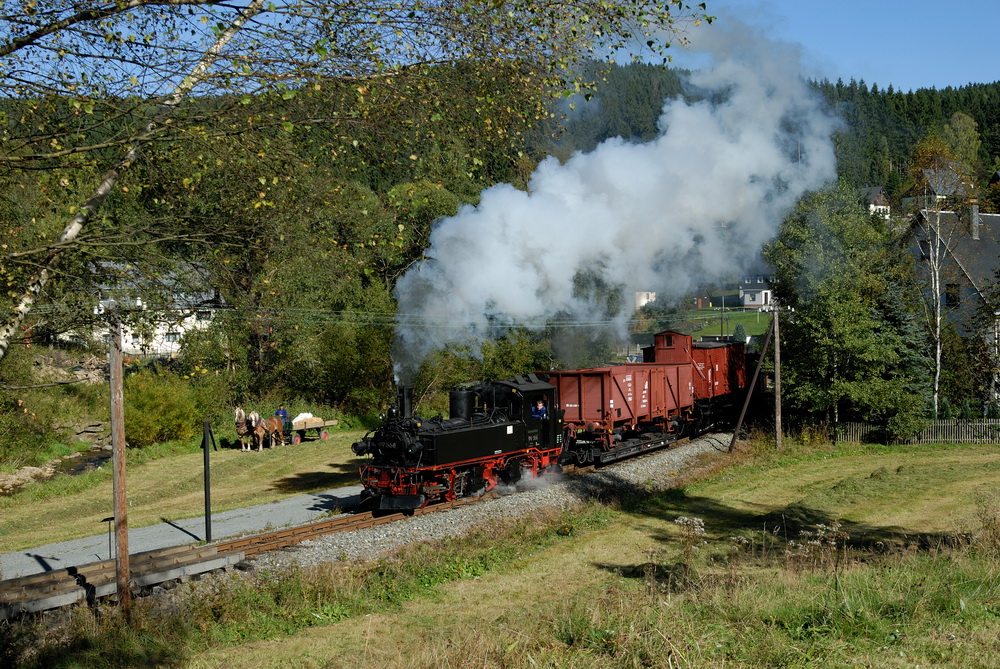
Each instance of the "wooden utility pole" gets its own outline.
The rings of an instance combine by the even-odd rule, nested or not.
[[[774,374],[775,396],[775,441],[776,449],[780,450],[782,445],[781,392],[780,377],[780,344],[779,317],[780,309],[775,307],[773,319],[774,349]]]
[[[123,395],[122,345],[121,321],[117,303],[113,301],[107,306],[111,314],[110,325],[110,346],[109,357],[111,430],[113,461],[113,487],[116,551],[116,577],[119,602],[126,619],[130,616],[131,604],[126,494],[124,420]]]
[[[748,409],[752,394],[757,384],[760,371],[768,350],[770,340],[774,331],[774,317],[772,316],[758,359],[752,378],[749,383],[746,396],[738,420],[734,429],[732,438],[728,450],[731,454],[735,449],[737,439]]]

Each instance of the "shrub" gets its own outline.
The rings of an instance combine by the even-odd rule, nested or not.
[[[198,433],[199,424],[203,418],[199,409],[197,389],[187,382],[170,373],[158,373],[149,369],[128,377],[125,383],[125,437],[131,446],[141,446],[172,440],[189,440]]]
[[[29,413],[25,413],[16,401],[8,401],[0,396],[0,470],[13,470],[26,465],[39,465],[43,463],[46,447],[50,442],[44,426]]]

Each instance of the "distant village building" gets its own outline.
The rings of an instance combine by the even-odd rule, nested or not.
[[[890,220],[891,210],[888,198],[883,187],[879,186],[862,188],[862,195],[868,207],[869,213],[872,215],[878,216],[886,220]]]
[[[749,273],[742,278],[738,286],[740,306],[748,308],[768,308],[773,302],[773,294],[770,284],[774,278],[770,269],[759,268],[757,272]]]
[[[144,283],[144,279],[135,280],[135,272],[126,266],[121,266],[121,274],[126,278],[119,284],[109,284],[101,288],[92,311],[96,325],[86,330],[71,331],[59,336],[63,341],[83,343],[89,341],[99,341],[109,345],[110,334],[105,315],[114,301],[122,313],[122,353],[127,356],[173,357],[180,353],[183,337],[189,333],[207,328],[218,310],[225,305],[217,289],[197,288],[204,285],[197,267],[190,266],[183,268],[184,275],[172,274]],[[141,296],[143,292],[157,296],[154,303]]]
[[[651,291],[637,291],[635,294],[635,309],[637,310],[650,303],[656,301],[656,293]]]
[[[212,321],[217,304],[210,300],[202,300],[198,305],[177,302],[168,309],[150,313],[143,326],[131,326],[127,323],[122,324],[122,353],[127,356],[142,356],[175,357],[180,351],[183,336],[193,331],[205,329]],[[94,315],[105,314],[111,300],[104,299],[94,309]],[[101,328],[94,334],[106,344],[110,344],[110,335],[107,328]],[[146,307],[140,298],[125,307],[131,310],[145,311]]]
[[[922,278],[925,295],[942,306],[943,317],[953,324],[958,333],[964,336],[982,336],[986,345],[990,348],[995,359],[1000,358],[1000,311],[994,311],[993,324],[982,329],[980,321],[985,307],[989,308],[990,293],[997,280],[1000,252],[1000,214],[980,214],[976,200],[970,200],[966,209],[956,210],[922,209],[912,216],[904,240],[917,258],[917,273]],[[994,371],[993,397],[1000,397],[1000,372]],[[934,295],[932,286],[936,283],[939,288]]]
[[[917,197],[903,198],[902,203],[904,213],[908,215],[917,212],[921,209],[953,209],[971,197],[974,191],[974,186],[956,161],[939,168],[923,170],[923,175],[926,186],[926,193]]]
[[[988,290],[995,283],[1000,255],[1000,214],[981,214],[974,199],[964,211],[921,209],[911,218],[906,238],[919,262],[917,266],[918,274],[925,278],[924,285],[930,290],[929,276],[936,248],[941,252],[940,265],[937,269],[941,291],[936,297],[946,309],[948,318],[962,335],[972,334],[978,308],[987,297]]]

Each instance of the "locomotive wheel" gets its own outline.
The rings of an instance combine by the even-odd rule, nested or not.
[[[521,478],[522,470],[520,461],[511,459],[503,469],[498,472],[502,481],[508,485],[512,485],[518,482]]]

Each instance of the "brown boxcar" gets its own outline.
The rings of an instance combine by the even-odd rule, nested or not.
[[[603,450],[613,449],[618,442],[633,436],[655,431],[665,434],[675,433],[693,408],[695,396],[693,380],[694,365],[689,359],[687,363],[670,364],[652,363],[636,363],[580,370],[549,372],[547,376],[549,383],[556,387],[563,423],[570,439],[575,432],[586,440],[598,442]]]
[[[746,386],[745,361],[745,346],[738,342],[702,342],[694,344],[691,352],[695,368],[694,381],[696,398],[701,399],[709,399],[741,392]]]

